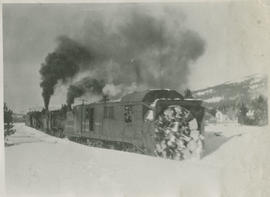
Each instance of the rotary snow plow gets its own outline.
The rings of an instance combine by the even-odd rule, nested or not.
[[[178,101],[174,101],[172,105],[167,103],[171,101],[166,100],[162,102],[167,104],[167,106],[162,106],[162,103],[158,102],[153,106],[152,105],[152,110],[149,110],[145,120],[150,122],[152,129],[151,135],[152,139],[152,155],[159,157],[176,160],[183,160],[195,158],[198,159],[200,158],[203,151],[203,139],[204,141],[203,132],[204,128],[203,122],[204,108],[199,105],[195,105],[198,100],[193,100],[185,101],[186,106],[181,101],[181,105]],[[192,104],[193,106],[189,105]]]
[[[175,105],[171,105],[163,113],[159,115],[157,120],[155,122],[155,133],[154,137],[156,142],[156,146],[155,151],[156,155],[160,157],[167,158],[175,160],[180,160],[192,158],[200,158],[202,150],[202,143],[203,137],[200,133],[198,129],[198,125],[196,119],[192,117],[191,113],[183,107]]]

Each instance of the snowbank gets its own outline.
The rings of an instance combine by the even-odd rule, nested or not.
[[[213,93],[213,89],[209,89],[201,91],[195,93],[196,96],[203,96],[204,95]]]
[[[158,196],[205,197],[232,196],[243,197],[270,196],[269,186],[269,167],[267,158],[269,149],[269,133],[264,128],[231,126],[207,126],[206,131],[207,136],[204,155],[201,160],[180,162],[162,159],[131,153],[89,147],[71,142],[65,139],[59,139],[20,124],[15,125],[17,131],[14,135],[9,137],[6,149],[6,189],[8,196],[121,196]]]
[[[202,162],[213,166],[219,173],[219,179],[221,182],[221,187],[223,196],[256,196],[263,197],[270,196],[270,164],[269,150],[270,146],[270,137],[269,128],[265,127],[253,127],[229,124],[227,125],[212,125],[207,127],[206,155],[203,159]]]
[[[218,102],[224,99],[224,97],[214,97],[204,100],[205,102],[209,103],[213,103]]]

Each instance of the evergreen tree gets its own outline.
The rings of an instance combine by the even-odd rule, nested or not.
[[[12,110],[9,109],[6,103],[4,103],[4,135],[5,137],[11,133],[13,125],[13,116],[12,118],[13,113]]]
[[[255,124],[258,125],[266,125],[268,122],[268,110],[267,99],[260,95],[260,96],[253,100],[251,104],[254,111],[254,116]]]
[[[238,122],[241,124],[245,124],[247,120],[247,115],[248,109],[244,103],[243,102],[240,106],[238,116]]]

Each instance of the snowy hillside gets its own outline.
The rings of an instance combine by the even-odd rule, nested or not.
[[[234,125],[228,126],[220,126],[211,125],[206,128],[205,154],[201,160],[180,162],[151,157],[137,154],[89,147],[71,142],[65,139],[60,139],[50,136],[21,124],[16,124],[16,133],[8,137],[6,149],[6,192],[8,196],[118,196],[158,196],[205,197],[263,197],[270,196],[270,169],[268,153],[270,149],[270,134],[265,127],[250,127]]]
[[[231,102],[243,100],[250,100],[261,95],[267,97],[267,77],[268,76],[264,75],[254,74],[256,75],[253,75],[237,79],[237,80],[225,82],[225,83],[199,90],[197,90],[193,92],[193,96],[196,98],[202,99],[208,106],[212,106],[210,105],[213,104],[221,102]]]

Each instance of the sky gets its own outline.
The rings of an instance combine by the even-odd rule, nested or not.
[[[199,3],[141,4],[142,7],[146,6],[153,10],[163,7],[173,7],[174,11],[183,16],[178,20],[183,20],[183,24],[189,29],[197,33],[205,41],[205,49],[202,55],[195,61],[190,63],[190,67],[188,79],[186,87],[194,90],[203,88],[256,73],[265,73],[269,62],[267,55],[270,51],[269,38],[269,14],[265,8],[258,4],[239,2],[232,3],[226,2],[218,3]],[[83,4],[79,5],[59,4],[48,5],[44,4],[5,4],[3,7],[3,40],[4,100],[10,108],[17,112],[24,112],[32,108],[43,106],[42,91],[40,87],[41,77],[39,73],[40,67],[48,53],[53,51],[56,46],[56,38],[61,35],[67,35],[73,37],[80,32],[85,22],[85,18],[89,15],[96,15],[96,13],[107,13],[109,10],[117,8],[124,9],[132,7],[132,4]],[[66,88],[59,85],[51,99],[51,106],[58,106],[65,103]]]

